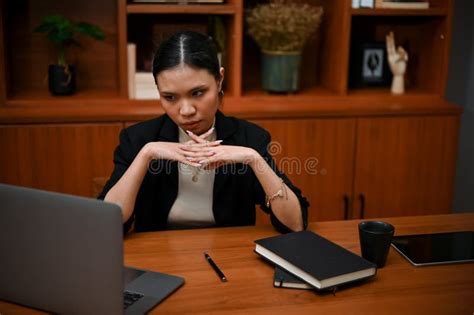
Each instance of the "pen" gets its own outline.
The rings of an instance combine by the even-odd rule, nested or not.
[[[223,282],[227,282],[227,278],[226,277],[223,273],[215,263],[209,255],[205,252],[204,253],[205,258],[214,270],[221,280]]]

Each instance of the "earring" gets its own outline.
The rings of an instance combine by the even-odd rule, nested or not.
[[[224,91],[222,88],[219,92],[220,97],[221,96],[224,96]]]

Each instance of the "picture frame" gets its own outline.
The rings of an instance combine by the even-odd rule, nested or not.
[[[350,88],[369,87],[377,86],[380,87],[390,86],[391,82],[392,74],[389,67],[385,42],[374,42],[370,43],[362,43],[354,46],[351,56],[350,73]]]

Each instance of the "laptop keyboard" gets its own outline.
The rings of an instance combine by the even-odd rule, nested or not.
[[[126,309],[132,305],[144,296],[144,295],[139,293],[127,291],[124,291],[124,309]]]

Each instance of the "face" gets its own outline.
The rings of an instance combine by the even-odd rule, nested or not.
[[[204,69],[198,69],[192,68],[186,65],[178,65],[180,66],[160,72],[157,76],[157,81],[161,104],[164,110],[173,121],[184,130],[188,130],[198,135],[202,134],[211,128],[219,103],[219,93],[222,84],[224,69],[220,68],[221,80],[216,80],[214,76]]]

